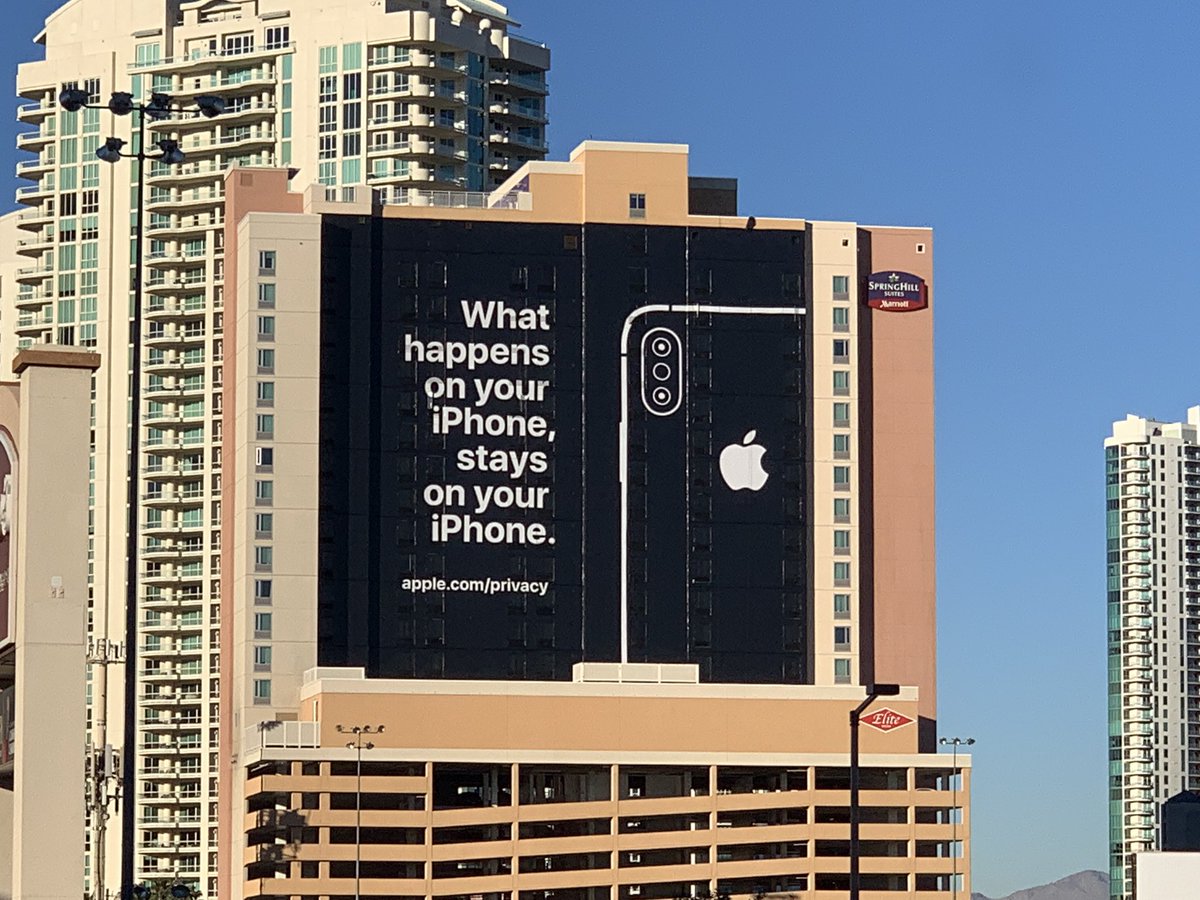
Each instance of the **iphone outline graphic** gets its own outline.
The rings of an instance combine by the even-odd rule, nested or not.
[[[630,635],[629,601],[630,551],[630,446],[631,404],[640,399],[649,415],[661,419],[679,415],[685,404],[688,380],[685,376],[687,365],[686,342],[682,333],[690,318],[700,316],[776,316],[807,320],[807,307],[795,305],[773,306],[741,306],[682,303],[678,304],[651,304],[637,308],[627,316],[622,329],[620,352],[621,357],[619,447],[620,531],[620,634],[622,663],[629,663]],[[642,365],[650,336],[661,331],[674,333],[680,367],[668,383],[677,386],[678,394],[665,403],[655,405],[653,396],[648,403]],[[640,319],[658,314],[679,316],[680,331],[660,325],[651,327],[634,348],[630,346],[630,340]],[[744,440],[742,436],[754,430],[761,435],[761,426],[771,423],[749,422],[738,432],[734,441]],[[808,375],[802,352],[800,365],[805,379]],[[641,383],[636,391],[632,390],[631,380],[635,376]],[[682,455],[688,451],[682,444],[678,449]],[[758,495],[760,491],[745,491],[749,495]],[[805,333],[807,326],[805,321],[800,332]],[[723,484],[723,490],[732,490]],[[767,446],[768,457],[772,448]]]

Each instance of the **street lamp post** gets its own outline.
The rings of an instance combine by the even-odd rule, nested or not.
[[[896,696],[900,693],[900,685],[887,683],[875,683],[867,687],[867,698],[850,712],[850,900],[859,900],[861,888],[860,881],[860,808],[859,726],[862,713],[879,697]]]
[[[384,725],[372,726],[347,726],[340,724],[335,726],[338,733],[354,735],[354,740],[345,744],[348,748],[356,750],[356,814],[355,837],[355,899],[360,898],[361,830],[361,771],[362,751],[373,749],[375,745],[370,740],[364,740],[365,736],[381,734],[384,730]]]
[[[952,791],[952,810],[951,814],[952,836],[951,856],[952,860],[952,900],[957,900],[958,873],[957,868],[957,823],[959,814],[957,794],[959,773],[957,763],[957,755],[959,746],[970,746],[975,743],[975,739],[955,737],[951,738],[939,738],[939,745],[952,746],[952,775],[951,779]]]
[[[177,140],[163,139],[156,142],[157,153],[146,153],[146,119],[163,120],[178,112],[191,112],[210,119],[225,112],[224,98],[208,95],[198,97],[194,106],[178,106],[167,94],[153,93],[148,102],[137,102],[128,92],[113,92],[108,104],[92,104],[87,92],[75,87],[67,87],[59,96],[60,106],[69,113],[83,109],[104,109],[120,117],[137,112],[137,142],[133,153],[122,152],[127,142],[110,136],[95,154],[102,161],[113,165],[123,158],[137,160],[137,173],[134,271],[132,284],[134,299],[130,329],[130,443],[127,474],[127,555],[125,623],[126,637],[124,708],[125,712],[122,775],[125,802],[122,812],[122,898],[134,898],[134,881],[136,794],[137,625],[138,621],[137,566],[139,510],[138,493],[140,451],[141,339],[143,294],[145,165],[147,161],[160,161],[168,165],[180,165],[186,160]],[[97,862],[97,869],[102,870],[103,860]]]

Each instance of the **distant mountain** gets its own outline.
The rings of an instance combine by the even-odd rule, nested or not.
[[[1109,900],[1109,878],[1107,874],[1097,871],[1083,871],[1049,884],[1018,891],[998,900]],[[974,893],[971,900],[992,900],[982,894]]]

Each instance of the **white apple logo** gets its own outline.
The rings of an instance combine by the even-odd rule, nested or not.
[[[756,430],[751,430],[744,438],[741,444],[731,444],[722,451],[719,460],[721,474],[729,488],[735,491],[747,490],[760,491],[770,477],[761,464],[766,451],[766,447],[753,443],[757,434]]]

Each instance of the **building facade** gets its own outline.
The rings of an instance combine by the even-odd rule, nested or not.
[[[236,171],[227,177],[224,455],[222,697],[221,847],[230,847],[220,877],[233,893],[247,859],[236,824],[248,791],[244,762],[261,733],[310,717],[303,691],[320,667],[356,668],[400,691],[398,678],[564,683],[579,662],[693,663],[701,683],[786,684],[852,691],[877,679],[912,686],[914,750],[935,749],[931,239],[930,231],[739,216],[689,179],[687,147],[588,141],[565,162],[532,162],[494,192],[457,194],[428,206],[396,205],[367,187],[291,191],[285,170]],[[671,511],[660,532],[684,535],[682,545],[649,546],[648,515]],[[650,381],[662,359],[677,367]],[[669,341],[656,358],[656,329]]]
[[[1189,410],[1187,422],[1169,423],[1133,416],[1114,423],[1112,435],[1105,440],[1107,509],[1107,584],[1109,667],[1110,863],[1113,898],[1130,898],[1136,895],[1135,861],[1140,854],[1159,849],[1161,804],[1180,792],[1200,790],[1200,507],[1200,442],[1200,407]]]
[[[23,347],[51,343],[99,349],[112,361],[127,359],[134,167],[105,167],[94,151],[110,134],[127,139],[130,123],[101,110],[63,111],[55,99],[66,85],[85,89],[93,102],[106,102],[112,91],[128,91],[141,101],[161,91],[185,106],[204,93],[226,98],[226,113],[212,120],[185,113],[148,123],[150,139],[175,138],[188,158],[181,167],[152,163],[146,173],[146,249],[140,459],[139,633],[134,637],[139,657],[137,878],[183,877],[207,892],[215,889],[216,737],[220,703],[218,633],[221,622],[222,401],[225,333],[224,173],[231,167],[277,166],[301,172],[306,183],[372,185],[394,202],[421,202],[434,191],[487,189],[545,151],[547,49],[517,37],[505,8],[488,0],[291,3],[277,0],[73,0],[52,14],[38,38],[45,58],[19,66],[18,147],[33,154],[20,164],[19,253],[26,261],[3,291],[3,340]],[[95,379],[90,626],[95,636],[124,641],[128,373],[114,365]],[[112,666],[106,691],[90,705],[94,728],[121,732],[123,679]]]
[[[861,687],[702,684],[693,665],[583,664],[565,683],[366,679],[361,669],[316,669],[301,693],[301,718],[249,731],[243,757],[246,797],[238,838],[242,875],[231,894],[240,898],[350,897],[475,897],[484,900],[662,900],[720,895],[810,897],[849,890],[849,789],[847,712],[863,699]],[[886,707],[908,724],[886,732],[862,725],[862,897],[970,895],[970,757],[962,756],[956,773],[945,756],[918,752],[916,690],[907,689]],[[350,729],[371,726],[360,751]]]

